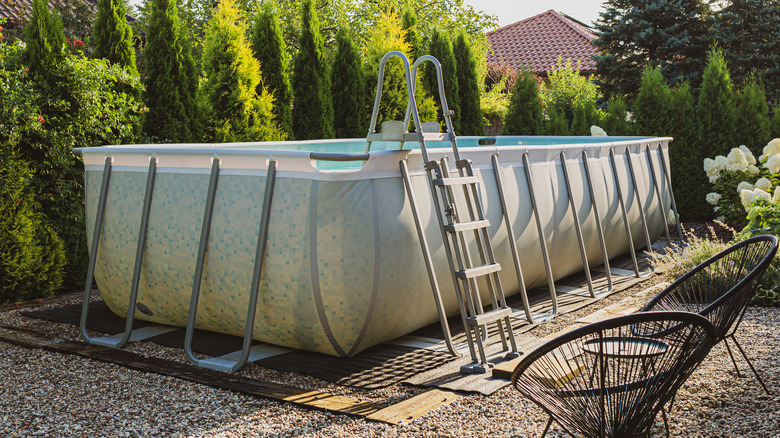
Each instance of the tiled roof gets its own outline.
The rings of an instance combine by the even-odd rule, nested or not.
[[[595,62],[590,58],[598,53],[590,41],[596,37],[584,24],[552,10],[543,13],[487,33],[487,38],[492,50],[487,57],[487,63],[505,64],[519,70],[524,67],[529,68],[536,74],[544,75],[556,64],[559,57],[565,61],[570,58],[573,64],[581,61],[581,74],[592,74],[595,70]]]
[[[18,22],[27,20],[27,16],[32,10],[33,0],[0,0],[0,19],[6,18],[10,22]],[[97,8],[97,0],[84,0],[91,9],[96,10]],[[50,10],[55,8],[60,3],[60,0],[48,0],[48,5]],[[130,22],[136,19],[127,14],[126,19]]]

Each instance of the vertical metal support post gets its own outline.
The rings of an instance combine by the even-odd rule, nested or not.
[[[87,325],[87,320],[90,301],[90,295],[94,278],[94,272],[97,258],[98,246],[100,238],[111,172],[112,157],[107,156],[105,161],[101,186],[93,231],[93,237],[91,247],[85,288],[81,314],[80,319],[80,335],[85,342],[89,342],[93,339],[86,333]]]
[[[602,258],[606,273],[608,284],[608,292],[612,291],[613,287],[612,278],[609,262],[609,257],[607,251],[603,228],[600,217],[597,204],[590,171],[589,166],[587,149],[582,152],[583,163],[590,196],[595,219],[602,252]]]
[[[679,215],[674,196],[669,171],[668,171],[663,153],[663,147],[659,145],[658,151],[664,177],[667,186],[668,192],[670,196],[672,209],[675,215],[675,220],[680,242],[684,244],[684,237],[679,218]]]
[[[461,355],[454,346],[440,290],[433,266],[429,248],[417,209],[416,199],[412,189],[408,166],[404,159],[400,163],[401,172],[406,190],[409,197],[411,208],[422,250],[425,263],[432,289],[441,327],[445,342],[449,351],[453,356],[460,357]],[[461,315],[466,313],[459,295],[459,302],[461,309]]]
[[[596,297],[593,286],[591,274],[580,223],[576,204],[573,197],[572,188],[566,162],[566,158],[565,151],[560,151],[560,160],[570,206],[574,222],[577,239],[579,245],[583,266],[590,295],[594,298]]]
[[[629,223],[626,209],[622,194],[622,192],[617,170],[616,162],[614,154],[614,149],[611,148],[609,152],[609,157],[616,189],[616,193],[618,198],[624,223],[625,230],[629,248],[630,255],[631,255],[636,277],[640,279],[641,275],[638,267],[638,263],[636,258],[635,249]]]
[[[195,357],[192,352],[191,346],[193,337],[199,296],[201,287],[204,263],[209,238],[212,215],[213,215],[214,202],[219,174],[220,160],[215,157],[212,160],[212,166],[207,194],[198,252],[192,290],[190,306],[186,328],[184,347],[186,356],[191,363],[196,364],[200,361]]]
[[[637,203],[646,243],[646,247],[648,251],[653,252],[652,242],[649,236],[649,232],[644,208],[638,188],[637,180],[632,161],[632,158],[629,149],[627,148],[624,154],[627,161],[635,197]]]
[[[543,228],[539,214],[536,201],[535,192],[533,185],[530,163],[527,150],[522,156],[523,163],[529,190],[529,195],[532,205],[533,212],[535,217],[539,238],[541,250],[546,270],[549,290],[553,308],[551,313],[554,315],[558,313],[557,295],[547,247]]]
[[[157,157],[151,156],[147,176],[147,180],[138,239],[129,300],[125,326],[125,330],[121,338],[105,337],[87,339],[86,341],[90,343],[113,348],[123,348],[131,338],[135,310],[140,279],[143,262],[143,258],[150,210],[156,172]]]
[[[646,148],[646,154],[648,161],[649,167],[652,177],[654,190],[658,200],[660,212],[663,219],[664,229],[667,240],[667,242],[671,243],[671,239],[669,229],[667,222],[667,218],[666,211],[664,207],[658,182],[655,171],[655,167],[652,161],[652,156],[650,152],[650,147],[649,144]]]
[[[512,253],[516,276],[517,276],[520,288],[520,292],[527,321],[532,324],[536,322],[530,310],[530,305],[520,263],[518,251],[511,219],[508,213],[502,178],[500,174],[500,164],[498,158],[498,154],[493,154],[492,160],[496,182],[502,209],[502,212],[507,231],[510,248]]]

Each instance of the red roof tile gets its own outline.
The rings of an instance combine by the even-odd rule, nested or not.
[[[586,26],[579,22],[552,10],[543,13],[487,33],[487,38],[492,50],[487,56],[487,63],[505,64],[519,70],[523,67],[529,67],[535,74],[544,75],[556,64],[559,57],[565,61],[570,58],[573,64],[581,61],[581,73],[590,74],[595,71],[595,62],[590,58],[598,52],[590,42],[596,37]]]

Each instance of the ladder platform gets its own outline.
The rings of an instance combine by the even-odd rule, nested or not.
[[[504,307],[496,309],[471,317],[465,319],[469,326],[479,326],[483,325],[508,317],[512,315],[512,309],[509,307]]]
[[[499,263],[491,263],[488,264],[472,268],[463,269],[455,272],[456,277],[462,279],[468,279],[482,276],[501,271],[501,267]]]
[[[467,176],[463,177],[455,177],[439,178],[433,179],[433,184],[436,186],[451,186],[471,184],[475,184],[480,182],[480,178],[476,176]]]
[[[451,223],[444,226],[445,230],[451,233],[460,232],[471,231],[489,227],[490,225],[489,220],[486,219],[482,220],[458,223]]]

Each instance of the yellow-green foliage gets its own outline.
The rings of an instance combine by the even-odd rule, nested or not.
[[[379,64],[382,57],[389,51],[399,51],[410,57],[411,45],[407,42],[406,33],[398,16],[389,12],[384,12],[377,17],[376,24],[367,32],[367,42],[363,58],[365,62],[364,67],[367,92],[369,99],[367,111],[372,111],[376,90]],[[404,67],[400,59],[393,57],[386,63],[383,86],[382,97],[376,126],[378,130],[383,121],[394,120],[404,120],[408,99]],[[415,97],[422,121],[435,120],[435,110],[433,100],[417,82]]]
[[[273,140],[281,139],[285,136],[272,119],[273,98],[271,93],[264,92],[259,97],[255,91],[261,79],[259,62],[252,56],[252,52],[246,38],[246,31],[241,21],[234,0],[222,0],[206,31],[203,65],[204,80],[200,92],[205,118],[206,140],[219,142]]]

